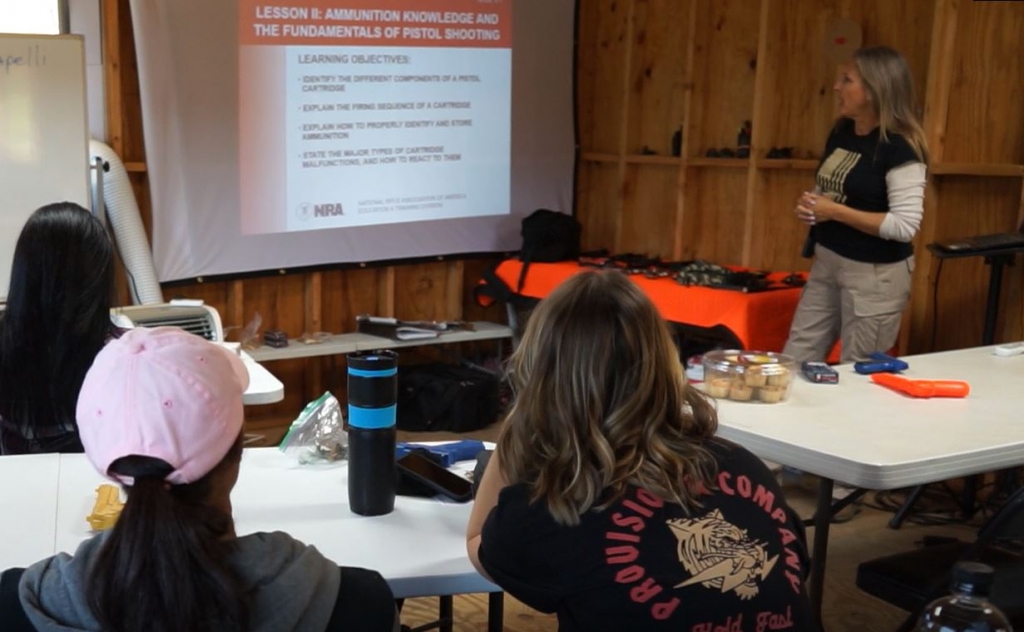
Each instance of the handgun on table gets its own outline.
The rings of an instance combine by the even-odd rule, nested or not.
[[[916,398],[946,397],[953,398],[963,398],[969,394],[970,388],[968,382],[951,380],[936,380],[910,379],[889,373],[876,373],[871,375],[871,380],[878,384]]]

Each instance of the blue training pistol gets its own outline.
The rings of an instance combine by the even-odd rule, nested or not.
[[[424,450],[440,459],[441,465],[448,468],[457,462],[475,459],[478,453],[485,449],[483,442],[478,440],[462,440],[454,442],[436,445],[430,445],[402,442],[396,443],[396,460],[400,459],[414,449]]]
[[[871,361],[866,361],[858,362],[854,364],[855,371],[860,374],[889,373],[896,373],[909,369],[909,364],[882,352],[875,352],[870,355]]]

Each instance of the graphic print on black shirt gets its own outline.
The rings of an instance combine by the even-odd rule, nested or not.
[[[719,507],[694,518],[676,518],[663,521],[676,540],[677,574],[685,578],[671,586],[663,586],[647,574],[638,560],[644,540],[640,533],[650,527],[658,528],[655,511],[664,508],[664,502],[639,488],[621,502],[621,511],[611,512],[605,552],[606,562],[616,570],[615,582],[633,585],[628,598],[637,603],[643,603],[664,592],[673,591],[672,598],[653,602],[650,609],[650,618],[660,621],[670,619],[681,604],[707,600],[712,595],[701,591],[706,590],[716,594],[736,597],[741,602],[756,598],[773,572],[779,574],[771,580],[779,586],[778,577],[784,577],[793,597],[802,598],[802,575],[804,566],[795,547],[786,548],[798,538],[788,527],[789,517],[784,509],[775,507],[774,493],[761,484],[755,486],[750,477],[722,471],[718,479],[719,493],[748,501],[780,524],[774,543],[751,537],[748,529],[742,529],[727,519]],[[723,609],[724,620],[693,623],[692,632],[793,629],[792,608],[765,609],[750,615],[738,604],[734,613]],[[743,626],[745,615],[754,620],[754,627]],[[660,550],[657,558],[670,557]],[[681,587],[694,590],[680,592]]]
[[[716,509],[697,519],[677,519],[666,522],[678,539],[677,554],[682,565],[692,577],[674,587],[679,588],[699,583],[706,588],[716,589],[722,592],[733,591],[743,600],[749,600],[758,594],[760,584],[774,568],[779,556],[768,557],[765,543],[748,539],[746,532],[725,520],[720,510]]]
[[[701,506],[688,515],[681,506],[665,502],[643,489],[632,488],[608,510],[586,513],[577,527],[557,525],[540,503],[532,503],[524,486],[503,489],[499,502],[484,526],[479,560],[500,586],[528,605],[546,612],[558,612],[560,631],[643,630],[676,630],[688,632],[767,632],[773,630],[803,631],[815,629],[802,583],[809,565],[801,526],[786,504],[772,476],[757,458],[738,446],[722,457],[714,492],[700,495]]]
[[[855,133],[853,121],[847,119],[837,124],[828,138],[823,159],[816,175],[816,183],[824,196],[856,210],[880,213],[889,212],[889,203],[886,176],[890,170],[920,160],[906,138],[891,131],[886,142],[881,141],[879,127],[862,136]],[[845,258],[868,263],[892,263],[903,260],[912,255],[914,247],[910,243],[888,240],[869,234],[837,221],[827,221],[815,225],[812,229],[814,240]]]
[[[845,204],[848,198],[844,191],[845,179],[856,166],[862,155],[836,147],[822,163],[818,170],[817,181],[825,196],[841,204]]]

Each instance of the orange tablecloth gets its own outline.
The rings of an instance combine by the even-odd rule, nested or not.
[[[708,328],[720,325],[728,328],[742,343],[746,349],[780,352],[784,346],[800,295],[800,288],[787,288],[751,293],[694,286],[684,286],[669,278],[651,279],[641,275],[630,275],[631,279],[651,298],[665,319],[674,322]],[[533,263],[529,266],[523,289],[518,293],[523,296],[540,299],[545,297],[557,286],[569,277],[592,268],[582,267],[574,262]],[[496,273],[511,289],[516,289],[522,265],[519,260],[511,259],[500,263]],[[780,280],[790,273],[782,272],[771,275],[769,279]]]

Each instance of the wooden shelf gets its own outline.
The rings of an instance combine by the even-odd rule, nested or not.
[[[674,156],[650,155],[626,155],[624,161],[628,164],[651,164],[677,166],[681,165],[683,161],[680,157]]]
[[[678,166],[683,162],[680,157],[651,154],[628,154],[622,157],[623,162],[627,164],[645,164],[668,165]],[[617,154],[590,152],[583,152],[580,157],[584,162],[599,163],[618,163],[620,158]]]
[[[936,163],[930,166],[931,172],[937,175],[960,175],[1002,177],[1024,177],[1024,165],[1016,164],[955,163]]]
[[[315,344],[306,344],[298,340],[289,340],[289,346],[282,348],[263,346],[247,351],[250,356],[258,362],[325,356],[344,355],[357,351],[380,349],[392,349],[491,340],[500,340],[512,337],[512,329],[505,325],[487,322],[475,322],[473,330],[462,330],[445,332],[434,338],[399,341],[365,333],[355,332],[331,335],[326,341]]]
[[[745,158],[717,158],[699,157],[685,160],[685,165],[693,167],[710,167],[733,168],[748,168],[750,164],[750,160]]]
[[[581,152],[581,160],[585,162],[604,163],[616,163],[620,160],[618,154],[594,152]]]
[[[131,172],[139,173],[143,173],[147,171],[147,166],[145,162],[126,162],[124,164],[126,171]]]
[[[763,169],[794,170],[808,170],[813,171],[817,169],[819,162],[817,159],[771,159],[764,158],[756,160],[756,167]]]

